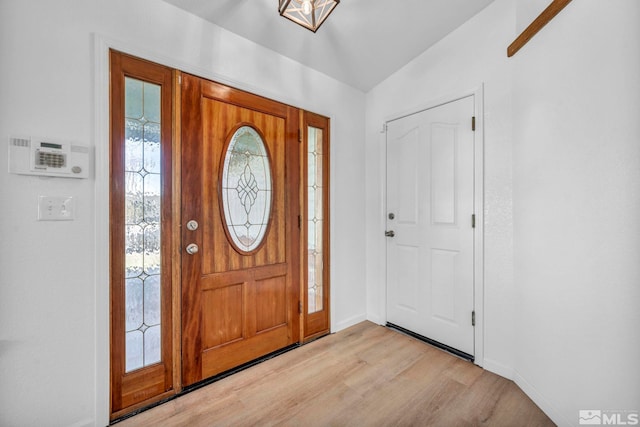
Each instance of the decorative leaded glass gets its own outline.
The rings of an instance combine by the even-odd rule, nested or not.
[[[249,126],[242,126],[233,134],[226,151],[222,173],[221,186],[222,203],[225,222],[229,235],[235,247],[242,252],[250,252],[258,248],[264,239],[269,222],[272,200],[272,182],[269,158],[264,142],[255,129]]]
[[[125,77],[125,153],[124,157],[125,183],[125,333],[126,373],[161,361],[160,319],[161,297],[161,253],[160,249],[161,201],[160,122],[160,86]]]
[[[323,272],[323,265],[324,261],[323,250],[323,165],[323,130],[318,128],[308,127],[307,166],[307,238],[308,304],[308,314],[314,313],[323,310],[324,283]]]

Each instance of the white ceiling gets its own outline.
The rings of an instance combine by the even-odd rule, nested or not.
[[[490,4],[494,0],[342,0],[316,34],[280,16],[278,12],[278,0],[164,0],[167,2],[201,17],[217,25],[350,85],[366,92]]]

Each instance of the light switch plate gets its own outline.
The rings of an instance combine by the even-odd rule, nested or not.
[[[39,196],[38,201],[38,221],[67,221],[75,219],[75,200],[73,196]]]

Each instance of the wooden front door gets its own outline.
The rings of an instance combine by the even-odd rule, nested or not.
[[[299,208],[299,109],[183,73],[181,84],[181,168],[182,332],[182,363],[183,385],[187,386],[233,368],[299,341],[300,331]]]

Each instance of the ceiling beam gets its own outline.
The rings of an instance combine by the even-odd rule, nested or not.
[[[513,41],[507,50],[507,56],[511,57],[517,52],[532,38],[565,7],[573,0],[553,0],[551,4]]]

